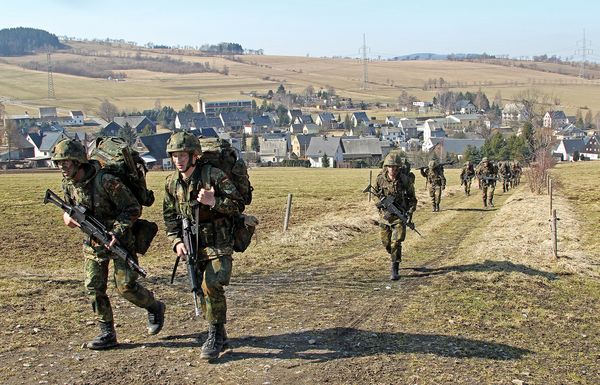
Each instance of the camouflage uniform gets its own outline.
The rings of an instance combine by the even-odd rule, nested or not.
[[[514,187],[519,185],[520,183],[520,179],[522,171],[522,167],[520,165],[518,161],[514,161],[511,166],[512,179],[511,180],[511,187]]]
[[[480,185],[482,190],[482,195],[484,207],[487,207],[488,204],[493,207],[493,200],[498,171],[497,167],[485,157],[481,161],[476,170],[476,175],[480,181]]]
[[[233,237],[233,226],[232,217],[241,213],[244,208],[242,197],[233,183],[221,169],[207,165],[201,166],[199,162],[193,165],[194,170],[188,179],[177,170],[168,176],[166,180],[163,207],[163,215],[168,237],[174,250],[177,244],[182,243],[182,225],[181,216],[185,216],[193,224],[198,226],[198,263],[196,267],[198,282],[202,282],[201,304],[204,317],[209,322],[209,336],[203,348],[203,355],[207,344],[212,343],[214,348],[215,337],[222,340],[217,345],[217,357],[226,338],[224,327],[227,309],[224,286],[229,284],[232,271]],[[191,155],[200,153],[200,145],[192,134],[184,133],[175,133],[171,138],[167,148],[169,154],[186,149]],[[212,208],[197,201],[200,190],[208,184],[214,188],[216,201]],[[212,353],[202,358],[215,358]],[[177,142],[192,142],[191,146],[184,143],[175,144]]]
[[[509,190],[511,182],[512,176],[511,170],[510,163],[509,161],[505,161],[503,162],[499,162],[498,167],[498,171],[502,181],[503,192],[507,192]]]
[[[384,170],[377,175],[375,190],[376,194],[383,197],[391,195],[395,197],[394,203],[397,208],[407,213],[410,218],[415,210],[417,202],[414,187],[414,173],[404,171],[409,167],[399,156],[390,153],[384,162]],[[392,217],[392,220],[386,221],[383,217],[384,212],[380,210],[380,236],[384,246],[391,257],[391,276],[392,280],[398,279],[398,271],[402,256],[402,248],[401,243],[405,240],[406,232],[406,227],[399,218]],[[390,180],[385,168],[388,166],[396,166],[402,168],[394,180]]]
[[[86,161],[78,166],[84,170],[84,176],[80,181],[67,177],[63,178],[62,187],[66,202],[72,205],[80,205],[84,207],[109,230],[115,235],[120,245],[129,251],[137,263],[132,225],[141,216],[141,206],[129,188],[117,177],[101,170],[99,163],[94,160]],[[148,310],[148,315],[161,312],[161,329],[164,315],[164,305],[155,299],[153,294],[137,282],[138,274],[129,267],[126,262],[114,255],[105,247],[88,236],[83,242],[85,281],[85,288],[95,314],[95,318],[103,332],[111,329],[114,336],[112,307],[107,293],[109,262],[113,258],[113,281],[120,295],[137,306]],[[92,340],[87,347],[100,349],[110,347],[100,344],[96,346]],[[55,155],[52,160],[56,161],[65,159]],[[60,152],[56,148],[65,144],[60,142],[55,149],[55,153]],[[156,334],[160,329],[152,331],[148,330],[149,334]]]
[[[470,196],[470,191],[472,179],[475,175],[475,171],[474,167],[470,161],[466,161],[461,171],[460,177],[461,181],[461,185],[464,185],[464,189],[465,195]]]
[[[432,202],[432,212],[439,212],[440,208],[441,196],[442,192],[445,188],[446,183],[446,179],[444,175],[444,171],[443,166],[439,165],[436,161],[429,161],[428,167],[424,167],[420,169],[421,175],[426,178],[429,190],[429,194],[431,198]]]

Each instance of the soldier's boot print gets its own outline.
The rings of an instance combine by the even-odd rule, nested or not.
[[[203,359],[213,359],[218,358],[219,354],[223,348],[224,337],[225,333],[224,324],[220,323],[221,324],[210,324],[209,326],[207,339],[202,348],[200,357]]]
[[[163,302],[159,301],[155,301],[153,305],[147,308],[148,313],[147,332],[150,335],[155,335],[159,333],[163,327],[164,323],[164,317],[166,306]]]
[[[390,280],[394,281],[399,280],[399,262],[391,262],[391,267]]]
[[[87,348],[94,350],[100,350],[109,349],[118,345],[116,335],[113,322],[107,323],[99,322],[100,334],[91,341],[87,343]]]

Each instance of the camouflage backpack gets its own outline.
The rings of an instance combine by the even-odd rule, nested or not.
[[[200,160],[202,164],[209,164],[222,170],[232,181],[244,199],[244,204],[247,205],[251,204],[253,187],[251,185],[249,178],[247,166],[243,159],[238,156],[236,151],[228,141],[217,138],[200,138],[201,149],[202,153]]]
[[[117,137],[97,137],[95,147],[91,154],[90,158],[98,161],[102,166],[102,171],[118,176],[127,186],[132,192],[141,205],[149,207],[154,203],[155,198],[152,190],[148,189],[145,176],[147,172],[146,166],[138,152],[131,148],[124,139]]]
[[[133,150],[124,139],[116,137],[98,137],[90,158],[98,161],[102,167],[99,173],[108,173],[117,176],[131,191],[142,206],[151,206],[154,202],[155,198],[152,190],[148,189],[146,181],[146,175],[147,169],[143,160],[137,151]],[[158,230],[156,223],[141,219],[137,219],[134,224],[132,230],[135,240],[135,251],[140,254],[145,254],[149,247]]]

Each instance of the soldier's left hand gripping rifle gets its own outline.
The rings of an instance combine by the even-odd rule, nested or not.
[[[147,277],[147,272],[137,264],[131,253],[117,243],[109,247],[112,240],[113,236],[99,220],[88,213],[86,208],[80,205],[70,205],[49,189],[47,189],[44,199],[44,204],[51,203],[62,209],[66,213],[75,221],[83,232],[103,245],[115,255],[126,263],[134,271],[143,277]]]
[[[184,245],[187,251],[186,255],[188,276],[190,284],[190,288],[193,295],[195,313],[196,317],[201,315],[198,303],[198,296],[201,289],[200,288],[197,275],[198,255],[197,244],[198,229],[193,225],[191,220],[185,216],[181,216],[182,224],[182,236]],[[171,277],[171,284],[173,283],[180,257],[177,256],[173,269]],[[196,213],[197,206],[192,208]],[[195,233],[197,237],[193,237]]]
[[[380,200],[376,204],[376,208],[383,210],[384,214],[384,219],[389,222],[392,221],[394,216],[400,219],[403,224],[407,227],[414,231],[420,236],[422,237],[422,235],[416,228],[414,224],[410,215],[405,214],[402,210],[398,209],[394,203],[394,197],[390,195],[384,197],[383,194],[378,194],[372,185],[368,185],[363,191],[363,193],[370,193],[376,196]]]

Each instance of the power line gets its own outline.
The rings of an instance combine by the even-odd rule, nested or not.
[[[583,31],[583,39],[577,42],[578,45],[581,44],[581,48],[576,50],[575,54],[577,55],[580,54],[582,58],[579,76],[581,78],[585,78],[585,70],[586,56],[593,53],[591,49],[587,48],[588,44],[591,44],[591,42],[586,40],[585,32],[585,28]]]
[[[51,54],[48,50],[47,55],[47,62],[48,82],[48,99],[55,99],[55,94],[52,69],[51,56]]]
[[[363,34],[363,45],[359,50],[359,54],[362,50],[363,72],[363,84],[362,89],[364,90],[368,89],[367,82],[368,84],[367,57],[367,52],[368,48],[366,45],[366,37],[364,33]]]

